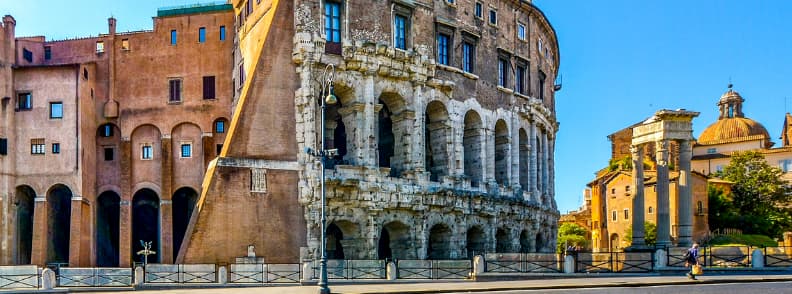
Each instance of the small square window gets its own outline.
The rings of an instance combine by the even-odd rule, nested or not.
[[[114,159],[114,149],[111,147],[105,147],[104,150],[104,160],[107,161],[113,161]]]
[[[493,10],[490,10],[489,13],[489,23],[493,25],[496,25],[497,23],[497,11]]]
[[[31,110],[32,108],[32,97],[31,93],[19,93],[18,96],[17,106],[17,110]]]
[[[103,53],[105,51],[104,48],[104,42],[102,41],[97,41],[96,44],[96,53]]]
[[[27,49],[28,48],[23,48],[23,57],[27,62],[32,63],[33,61],[33,52]]]
[[[518,38],[523,41],[526,40],[526,28],[524,24],[520,23],[518,23]]]
[[[52,146],[52,153],[55,154],[59,154],[60,152],[60,144],[58,143],[53,143]]]
[[[226,27],[224,26],[220,26],[219,31],[219,37],[220,41],[224,41],[226,38]]]
[[[199,43],[204,43],[206,39],[206,31],[205,27],[201,27],[200,29],[199,27],[199,37],[198,39]]]
[[[190,158],[191,156],[191,144],[189,143],[182,143],[180,147],[181,151],[181,158]]]
[[[153,149],[152,145],[148,144],[142,146],[141,154],[141,158],[144,160],[151,160],[153,157]]]
[[[717,153],[717,149],[715,148],[708,148],[707,150],[707,154],[715,154]]]
[[[629,219],[629,209],[624,209],[624,218],[625,220]]]
[[[129,40],[127,39],[122,39],[121,45],[121,49],[124,50],[129,50]]]
[[[650,206],[648,208],[648,214],[653,214],[654,212],[653,208],[654,207]]]
[[[483,18],[483,6],[481,2],[476,2],[475,4],[474,13],[475,17],[481,19]]]
[[[225,121],[221,120],[219,120],[215,122],[215,132],[218,133],[225,133]]]
[[[63,118],[63,106],[62,102],[51,102],[50,105],[50,118],[55,119],[59,119]]]

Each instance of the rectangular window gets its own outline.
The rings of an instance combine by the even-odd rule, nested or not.
[[[215,99],[215,76],[204,76],[203,79],[203,99]]]
[[[225,26],[220,26],[219,33],[219,39],[220,41],[224,41],[226,38],[226,30]]]
[[[615,221],[613,222],[617,221],[617,212],[618,211],[614,210],[612,212],[612,221]]]
[[[497,23],[497,11],[491,9],[489,12],[489,23],[493,25],[496,25]]]
[[[792,159],[785,159],[779,161],[779,168],[781,168],[784,173],[786,173],[792,171]]]
[[[177,43],[177,31],[175,30],[171,30],[170,39],[171,46],[172,45],[176,45]]]
[[[520,23],[518,23],[518,38],[523,41],[526,40],[526,28],[524,24]]]
[[[181,100],[181,89],[182,91],[181,79],[173,79],[169,80],[169,102],[180,102]]]
[[[23,48],[23,57],[27,62],[32,63],[33,61],[33,55],[32,51],[27,50],[29,49]]]
[[[129,40],[127,39],[122,39],[121,48],[123,50],[129,50]]]
[[[624,218],[625,220],[629,219],[629,209],[624,209]]]
[[[45,154],[45,139],[41,138],[37,138],[35,139],[31,139],[31,154],[37,154],[35,155]]]
[[[50,118],[55,119],[59,119],[63,118],[63,106],[62,102],[50,102]]]
[[[215,132],[218,133],[225,133],[225,121],[221,120],[219,120],[215,122]]]
[[[148,144],[142,146],[141,155],[141,159],[146,160],[151,160],[153,157],[153,149],[152,145]]]
[[[51,46],[45,46],[44,49],[44,59],[46,60],[50,60],[52,55],[51,54]]]
[[[341,18],[340,14],[341,8],[341,4],[337,2],[325,2],[325,13],[324,11],[326,42],[341,43],[341,38],[340,34],[341,30]]]
[[[96,44],[96,53],[103,53],[105,51],[104,48],[104,42],[102,41],[97,41]]]
[[[517,66],[515,74],[515,91],[520,94],[525,94],[525,74],[526,70],[525,66]]]
[[[112,137],[113,135],[113,128],[111,124],[106,124],[101,127],[101,136],[104,137]]]
[[[539,71],[539,100],[544,101],[545,93],[545,87],[546,75],[541,71]]]
[[[707,154],[713,154],[717,153],[717,149],[715,148],[708,148],[707,150]]]
[[[474,14],[476,18],[482,19],[483,17],[483,4],[480,2],[476,2],[475,5]]]
[[[217,144],[216,147],[216,154],[219,154],[217,155],[221,154],[222,148],[223,148],[223,144]]]
[[[60,152],[60,144],[58,143],[53,143],[52,146],[52,153],[55,154],[59,154]]]
[[[114,159],[114,149],[111,147],[105,147],[104,150],[104,160],[107,161],[113,161]]]
[[[450,65],[450,36],[442,33],[437,35],[437,46],[438,50],[437,55],[438,63],[445,65]]]
[[[250,15],[252,13],[253,9],[253,5],[250,0],[248,0],[246,6],[246,15]]]
[[[463,71],[471,73],[475,72],[474,71],[476,46],[472,43],[468,42],[463,42]]]
[[[244,62],[243,63],[239,65],[239,80],[240,78],[239,87],[241,88],[243,86],[245,79]]]
[[[629,186],[625,186],[625,192],[628,193],[630,192],[630,186],[628,185]]]
[[[6,138],[0,138],[0,155],[7,155],[8,153],[8,139]]]
[[[17,106],[17,110],[31,110],[32,108],[32,97],[31,93],[19,93],[18,96]]]
[[[504,58],[499,58],[498,61],[498,85],[502,87],[507,87],[508,81],[508,69],[509,65],[507,60]]]
[[[407,44],[407,37],[408,21],[406,16],[400,15],[395,15],[394,20],[394,44],[395,48],[406,50]]]
[[[201,27],[200,29],[199,27],[199,35],[198,39],[199,43],[204,43],[206,39],[206,31],[205,27]]]
[[[181,153],[181,158],[190,158],[191,156],[191,144],[189,143],[182,143],[180,147]]]

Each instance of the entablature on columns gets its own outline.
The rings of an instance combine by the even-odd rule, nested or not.
[[[660,110],[653,116],[645,121],[640,125],[633,128],[632,144],[637,145],[668,140],[678,140],[689,141],[693,139],[692,119],[701,113],[683,110]]]

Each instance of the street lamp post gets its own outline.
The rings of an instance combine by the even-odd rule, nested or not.
[[[318,294],[329,294],[330,290],[328,286],[327,262],[326,243],[326,215],[325,210],[326,206],[325,185],[325,168],[326,160],[335,154],[336,149],[327,150],[325,144],[325,115],[326,105],[332,105],[337,103],[337,99],[333,93],[333,84],[335,69],[332,64],[328,64],[323,72],[322,81],[322,85],[320,97],[321,115],[321,128],[320,132],[321,140],[321,149],[317,151],[307,148],[306,152],[311,155],[320,158],[321,190],[321,228],[320,251],[321,255],[320,264],[320,275],[318,285]]]

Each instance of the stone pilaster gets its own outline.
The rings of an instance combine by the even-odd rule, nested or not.
[[[484,127],[483,132],[484,136],[482,144],[483,153],[481,158],[483,162],[480,164],[483,168],[482,175],[485,183],[493,183],[497,186],[495,174],[494,170],[495,168],[495,145],[497,144],[496,139],[494,133],[494,129],[488,127]],[[486,125],[486,120],[482,119],[484,124]],[[491,125],[494,127],[494,124]]]
[[[657,245],[662,246],[667,246],[671,244],[670,237],[670,211],[669,188],[668,151],[668,140],[656,141],[656,158],[657,164],[656,168],[657,172],[656,190],[657,196]]]
[[[631,247],[638,248],[645,246],[644,209],[645,205],[644,188],[643,157],[643,148],[640,146],[631,146],[632,166],[633,164],[632,174],[634,190],[632,208],[633,206],[632,221],[632,242]],[[613,244],[611,244],[610,248],[614,248]]]
[[[392,169],[396,169],[396,175],[400,175],[403,171],[413,171],[417,168],[423,168],[422,164],[423,160],[417,159],[410,147],[413,141],[413,137],[421,136],[424,128],[415,128],[416,116],[416,112],[409,110],[405,110],[392,116],[392,120],[394,139],[394,155],[391,161],[391,165]]]
[[[354,103],[339,109],[338,112],[342,115],[342,119],[346,128],[347,140],[347,148],[348,152],[346,157],[352,165],[367,165],[368,159],[374,151],[364,146],[368,146],[368,139],[365,138],[362,129],[364,128],[365,116],[364,111],[366,107],[364,103]],[[369,152],[368,156],[363,152]]]
[[[47,214],[48,208],[47,206],[46,195],[37,195],[34,200],[34,216],[31,260],[31,264],[42,266],[46,266],[47,250],[47,237],[48,225]]]
[[[509,182],[512,187],[514,191],[520,191],[523,187],[520,186],[520,177],[522,172],[525,172],[520,169],[520,131],[521,127],[520,120],[520,115],[513,115],[511,118],[511,122],[510,137],[512,138],[510,146],[510,162],[509,166],[510,172]]]
[[[542,181],[542,188],[541,193],[542,197],[541,202],[543,206],[549,206],[551,200],[549,198],[549,151],[548,134],[546,129],[542,134],[541,138],[542,142],[542,154],[541,158],[542,164],[542,173],[541,177]]]
[[[172,240],[173,236],[172,223],[172,206],[170,205],[173,191],[173,160],[174,152],[172,146],[172,140],[170,135],[163,135],[161,142],[161,155],[162,153],[161,168],[162,195],[159,195],[160,199],[160,241],[159,239],[161,254],[159,255],[161,258],[160,263],[173,263],[173,244]]]
[[[120,195],[121,199],[120,205],[119,224],[119,267],[131,267],[131,262],[133,257],[131,253],[132,231],[132,219],[131,204],[132,198],[131,169],[132,156],[131,141],[127,138],[122,138],[119,148],[119,156],[121,172],[120,186],[122,195]]]
[[[691,207],[692,199],[691,170],[692,147],[689,140],[679,140],[679,165],[678,194],[677,200],[678,230],[678,242],[677,246],[687,247],[692,244],[692,214],[693,212]]]
[[[86,249],[81,248],[81,240],[83,234],[90,234],[90,232],[83,232],[82,217],[82,197],[78,195],[73,195],[71,199],[70,227],[69,238],[69,266],[71,267],[88,266],[80,264],[80,255],[81,250],[88,250]]]

